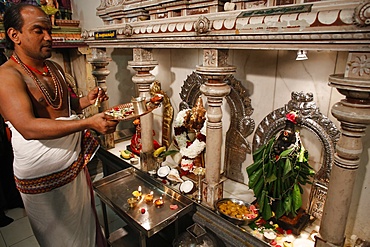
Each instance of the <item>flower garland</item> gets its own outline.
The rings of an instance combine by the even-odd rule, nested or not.
[[[191,141],[188,135],[188,130],[185,126],[185,118],[188,113],[192,109],[184,109],[179,112],[174,122],[175,138],[177,144],[180,150],[182,157],[181,164],[181,168],[185,171],[191,171],[193,167],[193,162],[196,157],[203,152],[206,146],[206,120],[204,123],[199,133],[196,134],[196,139],[193,141]]]

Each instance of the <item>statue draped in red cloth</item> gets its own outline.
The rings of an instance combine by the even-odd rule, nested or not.
[[[136,155],[140,155],[140,154],[142,147],[141,138],[141,134],[140,119],[138,118],[139,119],[135,119],[133,122],[136,127],[136,133],[132,136],[131,141],[130,147],[132,152],[136,154]],[[154,150],[158,149],[158,148],[162,146],[155,140],[153,140]],[[153,131],[153,137],[155,134],[154,129]]]

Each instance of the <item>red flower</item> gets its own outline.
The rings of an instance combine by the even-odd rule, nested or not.
[[[294,123],[295,124],[297,124],[297,115],[296,113],[292,111],[292,112],[287,113],[286,116],[287,120],[288,120]]]
[[[196,138],[201,142],[206,142],[206,136],[200,133],[198,133]]]

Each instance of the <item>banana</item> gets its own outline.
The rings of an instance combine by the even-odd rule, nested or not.
[[[120,153],[121,157],[125,159],[130,159],[131,158],[131,154],[133,154],[128,150],[121,150]]]
[[[166,151],[166,147],[164,146],[163,146],[159,148],[154,151],[153,155],[155,158],[159,156],[162,152]]]

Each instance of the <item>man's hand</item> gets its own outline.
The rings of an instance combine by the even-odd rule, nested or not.
[[[99,113],[92,116],[88,118],[92,121],[92,126],[91,128],[98,132],[102,134],[106,134],[113,133],[115,130],[118,123],[118,121],[112,120],[111,120],[103,113]]]
[[[87,99],[91,105],[94,105],[97,101],[102,102],[108,100],[109,98],[105,91],[100,87],[96,87],[90,91],[87,95]]]

